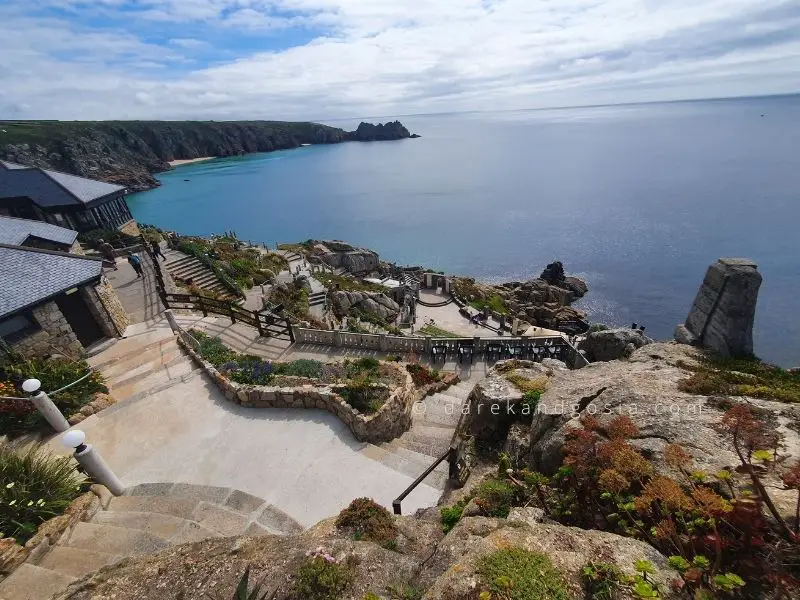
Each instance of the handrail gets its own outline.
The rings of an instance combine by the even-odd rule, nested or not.
[[[454,454],[454,450],[451,446],[444,455],[440,457],[430,466],[392,502],[393,510],[394,514],[401,515],[401,503],[426,477],[440,464],[445,460],[449,459]]]
[[[53,396],[72,387],[73,386],[89,377],[94,371],[90,369],[85,375],[69,384],[53,392],[50,392],[48,395],[52,397]]]
[[[84,380],[90,376],[94,371],[94,370],[90,368],[88,372],[78,379],[67,385],[52,392],[46,394],[51,397],[70,388]],[[0,396],[0,400],[28,400],[31,398],[26,398],[10,397]]]

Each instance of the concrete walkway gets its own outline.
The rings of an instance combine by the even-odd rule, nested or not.
[[[150,322],[159,319],[164,308],[158,295],[156,289],[155,277],[152,264],[147,253],[141,250],[138,254],[142,260],[145,275],[139,279],[125,257],[116,259],[117,270],[105,269],[105,275],[116,292],[132,323]]]
[[[386,506],[413,481],[413,477],[399,472],[370,457],[369,445],[356,442],[349,430],[335,417],[324,411],[281,409],[248,409],[229,403],[205,375],[200,374],[151,396],[116,405],[82,422],[79,427],[126,485],[150,482],[176,482],[233,487],[259,497],[281,509],[303,525],[308,526],[335,514],[355,498],[367,496]],[[404,502],[404,513],[436,504],[442,491],[422,483]],[[57,438],[49,444],[59,455],[67,453]]]

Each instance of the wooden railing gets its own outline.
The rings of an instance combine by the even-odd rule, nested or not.
[[[229,317],[232,323],[240,322],[256,328],[261,336],[287,339],[294,343],[294,334],[290,323],[287,318],[267,311],[250,311],[233,302],[213,298],[198,294],[184,293],[172,293],[166,291],[163,274],[160,262],[152,254],[150,246],[145,246],[145,250],[150,257],[155,275],[157,292],[165,308],[189,310],[200,312],[207,317],[209,313]]]
[[[170,293],[164,292],[161,297],[165,307],[172,309],[182,309],[200,312],[205,316],[212,314],[225,316],[231,319],[231,323],[241,322],[257,329],[261,336],[287,339],[294,343],[295,340],[291,325],[287,319],[278,315],[268,313],[251,311],[233,303],[196,294]]]

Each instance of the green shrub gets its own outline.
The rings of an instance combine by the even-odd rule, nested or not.
[[[546,555],[517,548],[500,549],[486,556],[479,561],[477,571],[482,578],[486,587],[498,598],[506,598],[510,600],[570,600],[571,596],[568,592],[562,575],[554,568],[550,560]]]
[[[420,387],[432,383],[440,381],[442,377],[440,372],[434,369],[430,369],[418,363],[407,364],[406,368],[412,378],[414,384]]]
[[[606,324],[600,323],[593,323],[589,328],[589,332],[596,332],[608,330],[609,328]]]
[[[800,402],[800,372],[792,372],[763,362],[755,358],[745,359],[731,359],[709,356],[701,361],[700,366],[686,367],[695,372],[688,378],[679,383],[679,389],[688,393],[706,395],[716,395],[749,396],[788,402]]]
[[[350,381],[344,386],[336,390],[348,404],[360,412],[367,414],[372,414],[378,411],[384,404],[388,396],[388,390],[381,386],[374,386],[372,380],[368,373],[362,372],[352,377]]]
[[[321,376],[324,365],[321,361],[306,359],[299,359],[291,362],[275,365],[275,373],[284,375],[311,378],[315,379]]]
[[[14,538],[23,545],[35,532],[38,526],[45,521],[61,514],[77,496],[81,494],[86,484],[86,479],[76,471],[69,458],[52,456],[40,446],[32,446],[24,450],[5,444],[0,444],[0,505],[0,532],[5,536]]]
[[[546,389],[548,381],[546,376],[538,377],[534,379],[529,378],[517,373],[513,372],[506,374],[506,379],[518,388],[522,393],[535,392],[542,394]]]
[[[290,599],[295,600],[338,600],[351,582],[353,578],[353,568],[349,562],[339,563],[327,555],[323,556],[315,555],[307,559],[301,566],[296,576],[291,592]]]
[[[99,245],[99,240],[102,239],[116,248],[120,248],[132,246],[142,242],[137,237],[129,235],[117,230],[99,229],[95,229],[90,231],[79,234],[78,238],[81,243],[91,248],[96,249]]]
[[[357,498],[351,502],[349,506],[341,511],[336,520],[336,527],[350,532],[356,539],[375,542],[381,544],[394,541],[397,535],[397,530],[392,515],[384,508],[369,498]]]
[[[505,315],[510,314],[509,308],[505,300],[500,296],[495,293],[484,298],[479,298],[470,302],[470,305],[481,311],[485,309]]]
[[[443,533],[449,533],[461,519],[465,507],[465,503],[459,502],[451,506],[444,506],[440,507],[440,516],[442,524]]]
[[[510,483],[503,480],[492,478],[487,478],[479,484],[475,493],[477,505],[488,515],[492,517],[507,518],[511,508],[514,504],[518,494],[518,490]]]
[[[354,365],[359,369],[364,370],[373,371],[378,369],[380,365],[380,361],[374,358],[370,357],[365,357],[355,361]]]
[[[237,360],[239,354],[227,347],[218,337],[212,337],[201,331],[192,329],[188,332],[200,343],[200,355],[207,361],[216,367],[218,367],[226,363]]]
[[[1,395],[16,397],[24,397],[20,386],[25,379],[34,378],[41,381],[41,389],[47,392],[55,391],[82,378],[90,370],[88,364],[81,360],[75,361],[63,358],[55,359],[34,359],[26,360],[12,356],[9,363],[0,365],[0,382],[4,391]],[[29,403],[20,401],[0,401],[0,435],[10,434],[14,435],[48,428],[47,423],[37,410]],[[87,378],[69,389],[50,397],[62,413],[68,417],[75,413],[92,399],[93,395],[98,392],[107,393],[108,389],[99,373],[94,372]]]

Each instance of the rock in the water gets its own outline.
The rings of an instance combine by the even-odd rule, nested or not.
[[[722,258],[709,267],[684,325],[679,325],[675,333],[675,339],[680,342],[694,344],[713,350],[723,356],[741,357],[753,355],[752,331],[758,294],[762,279],[755,262],[749,259]]]
[[[565,274],[563,264],[559,261],[555,261],[555,262],[548,264],[541,274],[539,278],[553,285],[558,285],[564,282],[565,278]]]
[[[654,341],[641,331],[627,328],[619,328],[590,332],[580,344],[578,349],[584,351],[587,359],[592,362],[616,360],[629,357],[635,350]]]
[[[374,124],[361,122],[356,131],[348,133],[348,140],[359,141],[384,141],[404,139],[418,136],[412,136],[408,130],[398,121]]]

